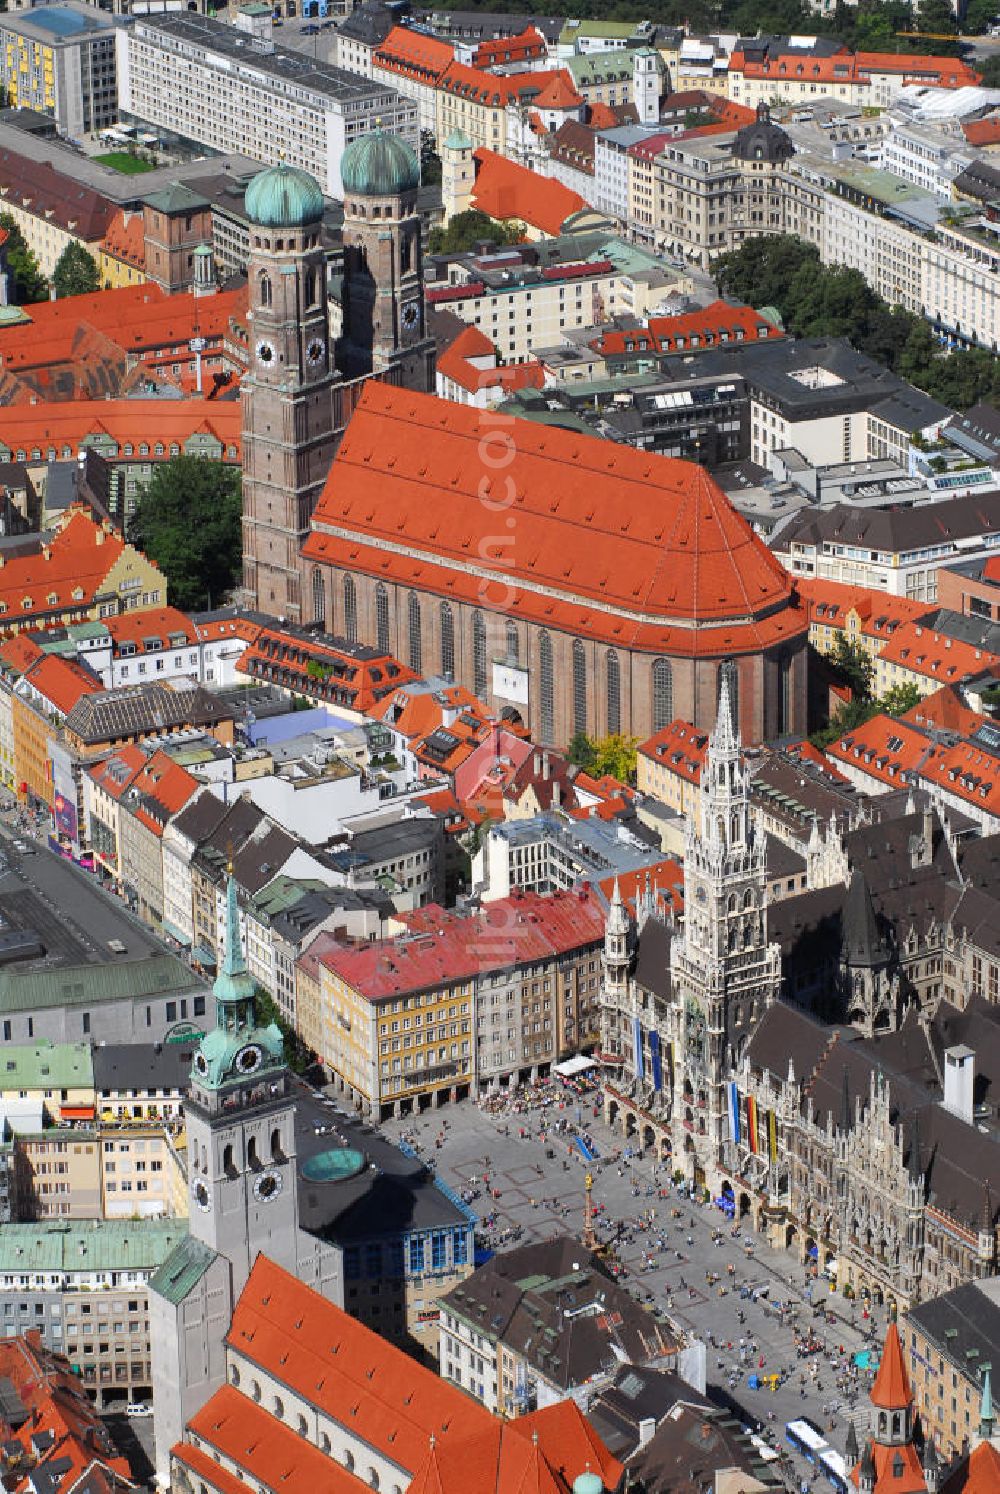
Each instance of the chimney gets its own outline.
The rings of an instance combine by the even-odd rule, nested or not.
[[[640,1448],[645,1446],[651,1441],[656,1429],[656,1422],[654,1417],[647,1417],[640,1419],[638,1429],[638,1435],[639,1439],[638,1444]]]
[[[548,781],[550,772],[549,759],[549,755],[547,751],[542,754],[542,777],[544,781]]]
[[[973,1124],[973,1097],[975,1072],[974,1063],[975,1057],[974,1050],[966,1046],[953,1046],[945,1051],[944,1106],[947,1110],[969,1124]]]
[[[533,776],[537,778],[541,775],[541,753],[535,752],[533,760]]]

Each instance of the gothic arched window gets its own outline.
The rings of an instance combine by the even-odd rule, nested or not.
[[[654,661],[652,668],[652,695],[653,717],[652,724],[654,732],[661,730],[673,721],[673,691],[672,666],[669,660],[661,658]]]
[[[519,640],[516,626],[512,620],[508,620],[506,624],[506,652],[508,664],[517,664],[519,660]]]
[[[585,734],[587,729],[587,695],[586,656],[584,646],[580,639],[573,641],[572,652],[574,731],[578,735]]]
[[[549,634],[543,630],[539,638],[540,708],[540,731],[542,742],[547,745],[554,740],[554,692],[552,644]]]
[[[344,632],[347,639],[351,642],[357,642],[357,605],[356,586],[353,576],[345,575],[343,582]]]
[[[408,598],[409,663],[411,668],[419,675],[422,670],[422,649],[420,603],[416,593],[411,591]]]
[[[310,268],[306,271],[304,289],[305,304],[308,309],[316,305],[317,299],[317,278],[315,268]]]
[[[610,650],[606,657],[607,701],[607,727],[609,734],[618,734],[621,729],[621,707],[620,666],[618,657],[616,652]]]
[[[453,678],[455,670],[455,651],[454,618],[453,609],[447,601],[443,601],[440,606],[441,660],[442,672],[447,676]]]
[[[485,617],[482,612],[477,610],[473,618],[473,663],[474,675],[473,692],[480,701],[485,700],[487,688],[487,641]]]
[[[261,307],[269,308],[272,304],[272,287],[270,278],[266,272],[261,271],[258,277],[258,300]]]
[[[389,653],[389,606],[388,593],[384,583],[379,582],[376,587],[376,616],[377,648],[384,653]]]
[[[313,612],[313,621],[325,625],[326,617],[326,602],[325,583],[321,569],[317,567],[313,569],[312,582]]]

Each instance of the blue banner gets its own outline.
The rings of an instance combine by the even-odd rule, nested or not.
[[[741,1139],[741,1134],[739,1104],[739,1099],[736,1082],[730,1082],[728,1086],[728,1100],[730,1120],[731,1136],[732,1140],[738,1144]]]
[[[649,1035],[649,1047],[651,1063],[653,1088],[658,1092],[663,1089],[659,1033],[652,1029]]]
[[[645,1078],[645,1070],[641,1023],[638,1018],[633,1018],[633,1025],[634,1062],[636,1077],[640,1079]]]

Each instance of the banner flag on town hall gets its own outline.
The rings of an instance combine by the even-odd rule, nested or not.
[[[768,1133],[769,1155],[771,1162],[777,1161],[777,1140],[776,1117],[775,1110],[768,1111]]]
[[[653,1089],[658,1092],[662,1090],[662,1070],[659,1033],[652,1029],[649,1034],[649,1046],[651,1065]]]
[[[757,1104],[755,1098],[750,1096],[747,1101],[749,1146],[751,1151],[756,1154],[758,1150]]]
[[[645,1071],[641,1024],[639,1018],[633,1018],[634,1065],[636,1076],[640,1079],[645,1078]]]
[[[731,1139],[738,1145],[741,1139],[741,1133],[739,1109],[739,1099],[736,1082],[732,1081],[728,1084],[728,1104],[730,1123]]]

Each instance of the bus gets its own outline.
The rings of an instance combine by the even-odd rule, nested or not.
[[[821,1471],[837,1494],[848,1494],[852,1487],[846,1463],[843,1457],[835,1450],[830,1447],[819,1453],[818,1463]]]
[[[810,1462],[817,1463],[822,1452],[830,1450],[829,1445],[817,1426],[805,1417],[788,1423],[785,1428],[786,1438],[790,1445],[805,1456]]]

